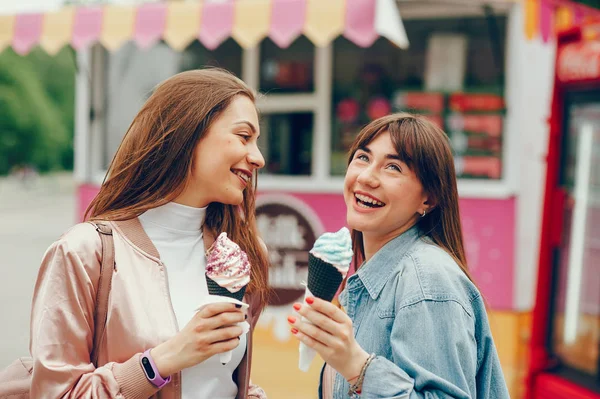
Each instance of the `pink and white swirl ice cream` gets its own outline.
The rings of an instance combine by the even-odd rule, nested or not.
[[[206,279],[209,295],[204,302],[197,310],[201,310],[203,306],[209,303],[219,303],[226,302],[238,305],[244,309],[249,308],[247,304],[242,302],[247,286],[250,281],[250,276],[251,266],[247,254],[234,242],[227,237],[227,233],[223,232],[217,238],[206,254]],[[232,359],[232,351],[228,351],[219,354],[219,359],[222,364],[226,364]],[[237,324],[242,327],[243,334],[248,333],[250,326],[246,320]]]
[[[226,232],[220,234],[207,253],[206,277],[209,293],[212,295],[217,295],[229,297],[239,300],[243,298],[247,286],[250,281],[250,276],[251,266],[246,253],[234,242],[229,239]]]

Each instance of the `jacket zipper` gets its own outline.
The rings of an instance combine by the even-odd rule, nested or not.
[[[165,278],[164,280],[165,282],[169,306],[171,313],[172,320],[174,323],[176,333],[179,333],[180,331],[178,323],[173,306],[171,298],[168,277],[168,273],[166,267],[162,261],[159,261],[159,265],[161,266],[161,270]],[[177,375],[177,380],[179,384],[175,386],[175,399],[181,399],[181,375],[180,371]]]

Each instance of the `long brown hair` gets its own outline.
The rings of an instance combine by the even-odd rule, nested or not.
[[[385,132],[389,132],[394,148],[402,160],[416,175],[433,206],[425,216],[420,218],[418,222],[421,232],[452,256],[470,280],[464,248],[458,201],[458,195],[454,162],[447,135],[439,128],[425,118],[407,113],[395,113],[375,120],[362,129],[356,138],[349,153],[348,163],[352,162],[355,152],[360,148],[364,148],[378,136]],[[362,233],[353,229],[352,233],[354,256],[354,265],[356,269],[365,259]]]
[[[86,218],[118,221],[133,219],[150,209],[166,204],[182,193],[191,170],[194,150],[199,141],[204,137],[212,124],[228,106],[236,96],[245,96],[255,102],[255,95],[245,83],[227,71],[212,68],[182,72],[161,83],[147,101],[132,122],[111,163],[99,192],[86,210]],[[261,310],[266,303],[268,286],[268,261],[260,241],[255,218],[255,196],[257,175],[255,171],[253,178],[253,184],[249,184],[243,194],[243,202],[239,207],[215,202],[208,205],[204,230],[215,237],[221,232],[226,232],[247,254],[252,265],[248,292],[258,296]]]

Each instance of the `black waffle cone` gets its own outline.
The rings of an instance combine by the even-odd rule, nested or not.
[[[313,295],[319,298],[330,302],[334,297],[342,282],[343,276],[335,266],[320,259],[309,253],[308,288]]]
[[[247,286],[242,287],[239,291],[232,293],[227,289],[221,286],[213,280],[206,276],[207,287],[208,285],[208,290],[210,295],[216,295],[223,296],[236,299],[240,301],[243,299]]]

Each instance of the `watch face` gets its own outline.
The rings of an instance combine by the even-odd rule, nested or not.
[[[156,375],[148,358],[146,357],[142,357],[142,365],[149,380],[153,380],[157,376]]]

